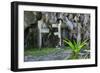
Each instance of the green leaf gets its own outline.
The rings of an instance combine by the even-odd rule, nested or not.
[[[82,48],[83,47],[88,43],[85,43],[89,40],[84,40],[81,44],[81,41],[77,42],[74,41],[72,42],[66,38],[64,41],[67,45],[68,44],[71,49],[76,53],[78,53]]]
[[[69,41],[64,40],[65,43],[69,45],[70,48],[74,50],[75,47],[74,46],[71,41],[67,40]]]

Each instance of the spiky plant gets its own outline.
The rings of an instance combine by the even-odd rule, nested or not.
[[[80,42],[73,41],[73,42],[67,39],[65,40],[63,40],[66,45],[68,45],[69,48],[70,46],[70,50],[71,48],[73,52],[70,58],[71,59],[78,59],[78,54],[79,54],[81,49],[85,46],[86,46],[88,39],[84,40],[83,42],[79,41]]]

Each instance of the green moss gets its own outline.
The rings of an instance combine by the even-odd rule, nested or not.
[[[30,49],[24,50],[24,55],[28,55],[37,56],[42,56],[50,54],[57,51],[59,49],[53,48],[40,48],[42,49],[36,48],[32,48]]]

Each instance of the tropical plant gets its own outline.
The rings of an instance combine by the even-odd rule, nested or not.
[[[81,49],[85,46],[86,46],[88,39],[84,40],[83,42],[79,41],[80,42],[72,41],[71,41],[67,39],[65,40],[63,40],[66,45],[68,45],[69,48],[70,46],[70,50],[71,48],[73,52],[70,58],[71,59],[78,59],[78,55]]]

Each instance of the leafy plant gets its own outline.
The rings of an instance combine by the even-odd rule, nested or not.
[[[63,40],[65,44],[69,46],[70,48],[71,50],[72,48],[73,53],[71,57],[69,58],[72,59],[77,59],[78,57],[78,55],[81,49],[85,46],[86,46],[88,39],[87,39],[82,42],[81,41],[79,42],[71,41],[67,39],[65,40]]]

